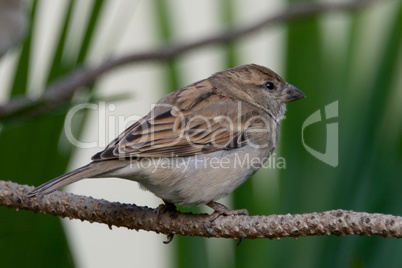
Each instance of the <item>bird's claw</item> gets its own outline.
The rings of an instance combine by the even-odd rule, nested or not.
[[[161,217],[163,213],[176,213],[177,211],[175,204],[165,201],[164,200],[164,204],[159,205],[157,209],[156,210],[157,216],[157,220],[158,224],[162,225]],[[167,240],[163,241],[164,244],[169,244],[173,239],[174,238],[174,234],[172,233],[167,235]]]
[[[222,215],[226,216],[239,215],[244,215],[248,216],[249,214],[248,210],[247,209],[231,210],[222,204],[214,201],[212,201],[206,204],[206,205],[213,209],[214,211],[213,213],[209,215],[209,219],[211,222],[215,220],[218,217]]]

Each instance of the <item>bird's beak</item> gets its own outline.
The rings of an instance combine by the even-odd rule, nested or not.
[[[305,94],[294,86],[290,84],[287,84],[282,93],[281,100],[285,103],[294,101],[305,97]]]

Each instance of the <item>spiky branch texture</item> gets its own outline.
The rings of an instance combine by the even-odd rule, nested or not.
[[[48,195],[31,198],[26,197],[27,193],[33,189],[32,187],[11,182],[0,181],[0,205],[15,209],[26,210],[73,219],[79,219],[83,221],[102,223],[110,226],[125,227],[130,229],[151,231],[168,235],[177,234],[189,236],[234,238],[270,238],[334,235],[379,235],[385,237],[402,238],[402,217],[398,216],[341,210],[337,210],[315,213],[260,216],[220,216],[212,221],[208,214],[193,214],[161,209],[161,210],[145,207],[140,207],[133,204],[125,204],[98,199],[61,192],[56,192]]]

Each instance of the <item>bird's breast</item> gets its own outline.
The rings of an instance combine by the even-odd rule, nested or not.
[[[229,194],[242,184],[246,179],[257,171],[268,159],[271,149],[267,147],[258,149],[248,145],[241,148],[230,150],[223,150],[216,152],[205,154],[201,154],[188,157],[168,158],[145,158],[136,160],[119,172],[120,177],[136,181],[144,188],[152,192],[159,197],[166,201],[177,204],[196,205],[208,203],[213,200],[217,200]]]

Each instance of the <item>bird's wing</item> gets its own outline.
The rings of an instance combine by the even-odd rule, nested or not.
[[[213,101],[206,99],[196,104],[186,106],[182,102],[180,107],[163,104],[157,105],[149,114],[138,121],[128,128],[107,146],[105,150],[93,156],[92,160],[97,161],[113,159],[119,159],[142,157],[180,157],[241,147],[246,143],[245,131],[247,127],[244,120],[253,112],[254,108],[246,104],[228,99],[222,99],[218,101]]]

